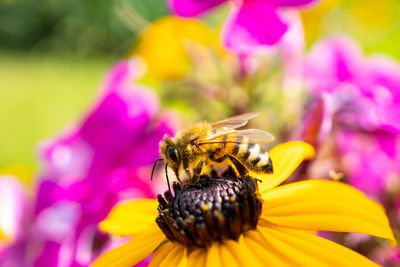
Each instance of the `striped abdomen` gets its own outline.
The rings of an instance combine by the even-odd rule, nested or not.
[[[229,142],[224,144],[219,148],[225,153],[233,155],[236,159],[240,161],[246,168],[252,171],[258,172],[269,173],[273,173],[273,168],[272,163],[267,152],[257,144],[249,144],[249,140],[243,136],[237,136],[235,140],[229,140],[233,142]]]

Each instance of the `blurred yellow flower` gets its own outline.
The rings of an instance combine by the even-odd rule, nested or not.
[[[185,75],[190,67],[190,59],[187,50],[190,45],[194,45],[209,46],[213,41],[213,34],[206,24],[198,20],[181,18],[172,16],[167,16],[156,21],[147,28],[140,37],[139,42],[133,49],[132,54],[143,58],[147,64],[147,74],[153,77],[169,80],[179,78]]]
[[[183,244],[186,238],[192,240],[190,233],[195,233],[189,227],[181,233],[179,242],[168,240],[154,220],[162,213],[162,204],[150,199],[131,201],[117,205],[100,225],[101,230],[123,236],[132,236],[133,239],[118,247],[103,254],[94,262],[93,266],[133,266],[154,252],[149,266],[312,266],[377,266],[372,261],[349,249],[316,235],[314,231],[359,232],[389,239],[395,241],[384,210],[381,205],[369,199],[361,192],[343,183],[325,180],[310,180],[281,185],[293,172],[303,160],[312,158],[315,152],[311,146],[303,142],[289,142],[274,147],[269,153],[274,165],[274,173],[261,178],[259,193],[262,200],[261,214],[254,230],[240,231],[238,240],[224,239],[210,243],[207,247],[189,247]],[[212,224],[218,225],[218,231],[236,231],[242,228],[234,223],[237,218],[244,219],[255,214],[253,209],[241,201],[239,215],[242,210],[248,216],[229,217],[227,213],[221,213],[213,219],[208,218]],[[207,238],[216,231],[209,233],[204,228],[205,220],[195,227]],[[180,228],[171,221],[166,220],[168,226],[171,222],[169,234]],[[209,205],[203,205],[204,213],[209,211]],[[191,222],[185,220],[180,222],[184,224]],[[156,210],[159,204],[160,213]],[[220,192],[230,191],[226,189]]]
[[[0,175],[8,175],[12,176],[21,181],[24,185],[29,187],[32,181],[32,179],[34,172],[34,168],[30,166],[26,165],[22,165],[14,164],[15,165],[10,165],[6,166],[1,169],[0,170]]]
[[[4,242],[7,238],[7,237],[3,232],[1,228],[0,229],[0,244],[1,244],[3,240]]]
[[[313,8],[303,10],[300,12],[303,22],[305,37],[308,42],[312,42],[319,38],[322,33],[322,29],[324,26],[324,20],[326,17],[328,12],[336,7],[338,7],[341,1],[342,0],[324,0],[319,2]]]
[[[387,0],[377,1],[373,0],[355,1],[333,0],[325,0],[320,2],[310,9],[301,11],[306,39],[308,43],[312,43],[319,38],[327,34],[338,31],[339,28],[343,32],[356,36],[360,39],[364,39],[364,41],[371,39],[371,30],[375,30],[372,38],[377,38],[374,34],[387,31],[394,27],[398,14],[398,1],[394,0]]]
[[[397,18],[398,14],[398,1],[390,0],[383,0],[379,1],[373,0],[363,0],[362,3],[356,1],[354,2],[349,2],[349,8],[351,13],[354,14],[360,24],[364,26],[381,29],[383,27],[390,27],[391,24],[394,23]]]

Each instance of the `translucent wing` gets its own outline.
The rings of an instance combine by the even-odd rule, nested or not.
[[[267,143],[271,142],[275,140],[274,136],[270,133],[266,131],[258,129],[244,129],[246,130],[241,130],[237,131],[237,135],[239,136],[243,136],[249,139],[249,143],[255,143],[260,144]]]
[[[218,133],[206,139],[199,141],[199,145],[207,144],[224,143],[238,143],[237,138],[240,136],[248,138],[248,143],[258,144],[262,144],[271,142],[275,140],[274,136],[270,133],[266,131],[257,129],[246,129],[244,130],[235,130],[223,132]]]
[[[247,124],[248,121],[253,118],[259,115],[259,113],[247,113],[228,118],[211,124],[212,128],[217,130],[225,128],[226,129],[233,129],[241,127]]]

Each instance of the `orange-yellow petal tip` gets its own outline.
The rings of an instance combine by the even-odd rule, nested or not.
[[[303,158],[309,160],[314,158],[316,153],[314,147],[310,144],[306,142],[302,141],[289,141],[278,145],[271,149],[270,154],[274,155],[275,153],[283,151],[288,152],[293,151],[291,150],[296,150],[299,155],[302,155]]]
[[[257,176],[262,182],[259,186],[259,190],[261,194],[262,194],[278,185],[288,178],[303,161],[312,159],[315,155],[315,151],[313,147],[309,144],[305,142],[301,141],[290,141],[277,145],[268,152],[272,161],[274,170],[272,174],[257,174]]]

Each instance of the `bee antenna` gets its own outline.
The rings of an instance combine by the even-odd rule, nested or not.
[[[167,181],[168,187],[169,192],[171,192],[169,179],[168,176],[167,167],[168,169],[168,163],[166,163],[165,166],[165,172]]]
[[[154,172],[157,162],[163,160],[162,158],[158,158],[160,159],[156,159],[153,165],[151,175],[151,182],[153,177]]]

